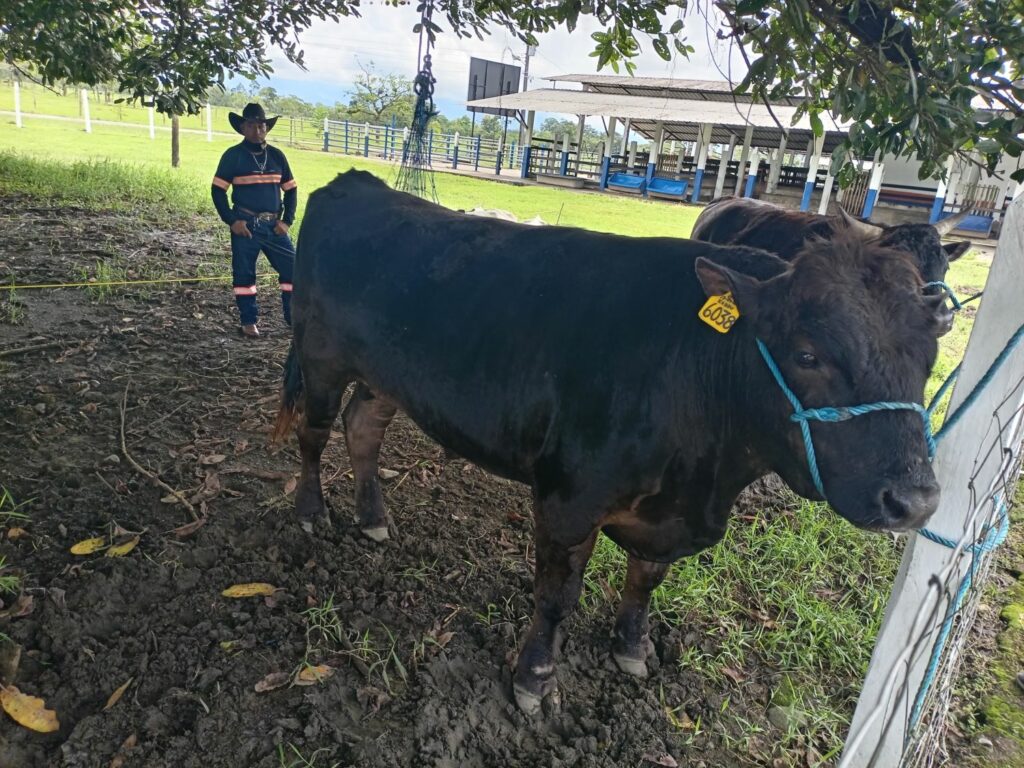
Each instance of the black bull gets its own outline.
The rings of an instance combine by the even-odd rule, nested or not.
[[[801,495],[816,498],[798,428],[789,419],[790,409],[758,353],[754,337],[762,338],[805,406],[848,405],[881,400],[919,401],[937,349],[934,310],[921,297],[919,277],[907,258],[851,239],[818,244],[790,265],[761,251],[665,238],[628,238],[559,227],[539,228],[466,216],[392,190],[369,174],[351,171],[311,195],[301,234],[295,274],[294,329],[277,432],[282,435],[297,412],[303,471],[295,504],[305,528],[328,518],[321,490],[320,459],[348,383],[357,383],[343,414],[361,529],[378,541],[389,531],[377,474],[377,456],[387,424],[400,407],[434,440],[492,472],[532,486],[536,535],[535,612],[514,672],[516,701],[533,712],[554,688],[558,626],[578,602],[584,570],[600,530],[630,553],[625,589],[615,625],[613,657],[628,673],[646,674],[649,596],[674,560],[710,547],[722,538],[734,500],[746,485],[773,470]],[[861,528],[902,530],[923,524],[937,505],[937,490],[918,413],[891,412],[811,427],[826,492],[837,512]],[[706,297],[731,291],[743,315],[728,334],[720,334],[697,319]]]
[[[812,237],[830,239],[838,233],[847,232],[875,241],[881,246],[904,252],[909,255],[925,282],[944,281],[950,263],[964,254],[971,246],[970,240],[943,244],[940,238],[952,231],[967,212],[941,220],[936,225],[912,223],[887,226],[874,224],[851,217],[840,208],[838,215],[827,215],[786,209],[768,202],[728,196],[713,201],[702,210],[696,220],[691,234],[691,238],[721,245],[743,245],[764,249],[790,262],[803,250],[806,240]],[[953,312],[947,307],[940,315],[942,334],[952,328]],[[940,289],[934,288],[925,292],[935,295],[940,294]]]

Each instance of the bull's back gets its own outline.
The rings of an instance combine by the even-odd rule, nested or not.
[[[532,227],[465,216],[390,190],[378,181],[348,174],[312,195],[304,220],[296,266],[294,321],[307,349],[299,355],[342,358],[353,376],[396,401],[434,439],[502,474],[522,479],[558,425],[579,429],[583,421],[608,421],[613,408],[623,413],[650,401],[653,375],[674,348],[698,331],[697,311],[703,299],[694,271],[694,259],[709,246],[679,240],[626,238],[558,227]]]

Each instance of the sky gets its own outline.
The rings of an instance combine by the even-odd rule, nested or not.
[[[362,5],[362,17],[333,22],[317,22],[299,38],[305,54],[305,73],[276,50],[272,56],[274,71],[268,83],[280,92],[294,95],[309,101],[330,104],[345,100],[361,65],[373,65],[379,73],[415,74],[418,38],[411,29],[418,20],[415,4],[394,7],[372,2]],[[442,113],[453,118],[464,113],[470,56],[520,64],[526,46],[503,29],[496,29],[482,40],[459,38],[446,28],[438,37],[433,56],[433,72],[437,82],[434,100]],[[728,72],[729,48],[708,32],[704,19],[691,12],[684,19],[689,43],[697,49],[689,61],[679,57],[670,62],[662,61],[645,38],[640,38],[642,52],[637,59],[636,76],[723,79]],[[596,72],[596,59],[589,56],[594,44],[590,34],[602,28],[592,17],[583,17],[572,35],[563,29],[540,36],[537,52],[530,60],[529,88],[552,87],[543,78],[548,75]],[[737,82],[742,76],[742,64],[734,54],[731,74]],[[666,30],[679,16],[671,16],[665,19]],[[607,66],[601,73],[616,74]]]

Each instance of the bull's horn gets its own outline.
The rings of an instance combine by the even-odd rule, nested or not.
[[[940,236],[946,235],[953,231],[964,219],[970,212],[970,210],[963,210],[958,213],[940,220],[933,225]]]
[[[879,226],[864,222],[850,215],[846,210],[839,206],[839,213],[846,227],[854,230],[866,237],[878,237],[884,233],[884,229]]]

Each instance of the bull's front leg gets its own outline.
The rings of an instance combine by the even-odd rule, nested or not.
[[[594,529],[582,542],[573,546],[566,546],[555,541],[551,536],[542,514],[537,514],[535,583],[535,610],[530,627],[525,636],[515,669],[513,685],[516,704],[527,714],[533,715],[540,710],[544,698],[556,694],[555,660],[561,644],[560,624],[576,607],[581,592],[584,572],[593,550],[598,531]]]
[[[631,555],[628,559],[628,563],[625,588],[616,619],[613,643],[613,658],[621,670],[637,677],[646,677],[648,672],[646,661],[653,649],[649,636],[649,620],[648,615],[650,598],[653,591],[663,580],[669,569],[669,564],[646,561]]]

